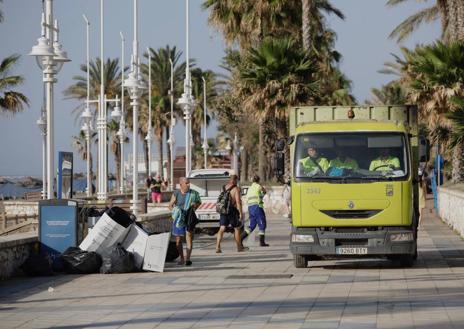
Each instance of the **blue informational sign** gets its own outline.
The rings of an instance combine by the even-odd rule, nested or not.
[[[73,152],[59,152],[58,171],[58,184],[57,199],[71,199],[73,196]]]
[[[41,243],[41,253],[49,255],[53,261],[70,246],[77,247],[77,227],[78,205],[76,201],[68,200],[44,200],[39,202],[39,240]]]

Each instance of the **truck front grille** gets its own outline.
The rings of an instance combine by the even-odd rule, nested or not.
[[[319,210],[324,214],[336,219],[362,219],[369,218],[379,213],[382,210],[375,209],[373,210]]]

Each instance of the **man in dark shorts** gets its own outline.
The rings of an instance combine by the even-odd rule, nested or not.
[[[220,214],[220,228],[217,234],[216,253],[221,253],[222,251],[220,246],[226,227],[230,226],[234,228],[234,236],[236,243],[237,247],[237,251],[240,252],[247,250],[248,248],[243,247],[240,237],[240,233],[241,221],[243,217],[240,188],[237,185],[238,179],[237,175],[231,175],[228,183],[224,187],[225,191],[230,189],[230,211],[228,215]]]

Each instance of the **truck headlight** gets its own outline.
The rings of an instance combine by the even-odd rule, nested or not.
[[[399,233],[391,234],[390,236],[390,240],[393,242],[412,241],[413,239],[413,233],[411,232],[407,233]]]
[[[314,238],[312,235],[294,234],[292,236],[292,242],[301,242],[312,243],[314,242]]]

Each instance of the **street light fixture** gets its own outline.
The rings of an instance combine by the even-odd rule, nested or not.
[[[41,27],[41,36],[38,40],[38,44],[33,47],[29,55],[35,57],[39,67],[43,72],[43,82],[45,83],[46,95],[46,107],[47,141],[46,145],[47,159],[47,198],[50,199],[54,198],[53,184],[54,172],[54,85],[56,82],[56,75],[60,70],[64,62],[70,61],[66,53],[62,49],[58,41],[59,30],[57,21],[53,22],[53,0],[45,0],[42,14]]]
[[[192,147],[191,124],[191,117],[192,111],[195,105],[195,102],[192,95],[192,86],[190,73],[189,56],[189,0],[186,0],[186,72],[184,82],[184,92],[178,102],[179,105],[184,107],[184,117],[186,130],[185,137],[185,141],[186,163],[185,174],[187,178],[191,170]]]
[[[174,160],[174,150],[175,140],[174,136],[173,131],[175,125],[174,114],[173,116],[174,100],[174,82],[173,65],[174,67],[173,61],[170,57],[169,59],[170,65],[170,71],[171,75],[170,82],[171,84],[169,93],[170,97],[170,104],[171,116],[170,131],[169,138],[167,142],[170,146],[170,190],[173,191],[174,189],[174,173],[173,175],[174,169],[173,170]]]
[[[207,141],[207,114],[206,95],[206,81],[204,77],[202,77],[203,84],[204,104],[204,139],[202,147],[204,152],[204,168],[207,169],[207,163],[208,149],[209,147]]]

